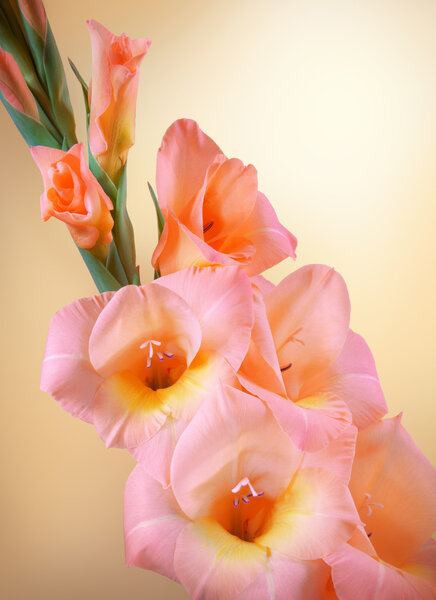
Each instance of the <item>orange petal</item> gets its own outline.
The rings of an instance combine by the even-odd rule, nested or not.
[[[308,378],[329,367],[339,355],[342,350],[348,333],[350,310],[350,304],[347,290],[342,277],[331,268],[324,265],[308,265],[296,271],[287,277],[274,289],[268,294],[265,300],[268,316],[281,368],[288,367],[282,372],[288,394],[292,398],[296,399],[301,387]]]
[[[401,424],[399,416],[395,418],[380,421],[360,432],[357,439],[356,452],[350,484],[350,489],[362,520],[366,525],[366,531],[371,533],[371,541],[380,558],[393,565],[401,567],[420,547],[432,534],[436,528],[436,471],[417,447],[412,439]]]
[[[187,119],[181,119],[174,122],[165,133],[157,158],[156,180],[158,197],[161,208],[170,208],[176,215],[180,215],[187,204],[191,203],[198,191],[204,184],[207,171],[217,154],[222,154],[220,149],[211,138],[204,133],[195,121]],[[201,204],[199,208],[201,214]]]

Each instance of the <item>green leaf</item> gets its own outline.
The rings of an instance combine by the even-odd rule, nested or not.
[[[87,130],[89,126],[90,111],[89,100],[89,90],[88,86],[80,74],[77,68],[73,62],[69,57],[68,59],[71,69],[81,85],[84,98],[86,112]]]
[[[78,247],[84,261],[100,293],[107,291],[116,291],[122,287],[120,283],[106,268],[101,261],[96,258],[92,253],[85,249]]]
[[[114,222],[113,235],[115,243],[117,247],[120,258],[129,282],[133,281],[136,271],[136,257],[133,227],[127,212],[126,203],[126,193],[127,189],[126,182],[126,164],[122,171],[119,183],[117,196],[113,213]]]
[[[135,285],[141,285],[140,279],[139,266],[137,266],[135,272],[135,274],[133,278],[132,284]]]
[[[118,251],[114,241],[112,241],[110,245],[106,262],[106,267],[115,277],[123,286],[130,284],[126,276],[123,266],[119,257]]]
[[[51,135],[43,125],[43,124],[31,117],[21,112],[10,104],[5,98],[1,91],[0,94],[0,99],[23,137],[28,145],[31,146],[41,145],[56,148],[61,148],[61,144]]]
[[[115,207],[117,199],[118,192],[117,188],[105,171],[101,167],[93,155],[90,148],[88,142],[89,167],[91,171],[94,175],[102,187],[105,192],[109,197],[112,201]]]
[[[163,230],[165,225],[165,220],[162,213],[155,193],[150,183],[148,181],[148,186],[155,208],[157,217],[158,227],[158,239],[160,239]]]
[[[66,139],[69,147],[78,142],[75,133],[75,122],[64,71],[61,59],[49,22],[47,21],[46,35],[43,41],[39,35],[33,28],[27,20],[22,14],[22,22],[28,44],[36,69],[39,79],[45,89],[50,100],[54,122],[62,136]]]

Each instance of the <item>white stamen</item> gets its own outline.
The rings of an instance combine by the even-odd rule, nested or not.
[[[243,486],[248,486],[253,497],[257,497],[259,495],[258,494],[254,489],[248,477],[245,477],[231,490],[233,494],[238,493]]]
[[[151,339],[144,342],[140,345],[140,349],[146,349],[148,346],[148,351],[147,368],[151,368],[151,360],[153,356],[154,352],[154,347],[152,346],[161,346],[161,341]],[[161,352],[157,352],[157,355],[160,360],[164,360]]]
[[[368,517],[370,517],[373,513],[373,511],[372,506],[376,506],[380,508],[384,509],[384,505],[382,503],[374,502],[370,502],[371,494],[369,493],[363,493],[366,498],[366,499],[363,506],[365,506],[368,512]]]

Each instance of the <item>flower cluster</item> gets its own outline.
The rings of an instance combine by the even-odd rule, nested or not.
[[[350,329],[350,302],[344,279],[331,267],[319,264],[296,268],[276,287],[261,275],[265,270],[288,257],[295,258],[296,239],[280,222],[265,195],[258,188],[256,168],[228,156],[192,120],[182,119],[169,126],[157,155],[156,192],[150,187],[158,218],[159,239],[152,258],[156,279],[141,286],[134,248],[133,231],[126,209],[126,160],[133,141],[139,66],[151,42],[116,36],[94,21],[88,22],[92,46],[92,82],[88,87],[72,64],[82,86],[87,110],[89,158],[74,136],[74,121],[58,53],[41,1],[7,1],[1,14],[0,97],[28,143],[44,180],[41,209],[44,220],[54,216],[66,224],[100,291],[98,295],[76,301],[57,312],[50,323],[40,384],[69,413],[93,425],[106,446],[126,449],[138,462],[125,486],[125,544],[127,564],[153,570],[181,583],[194,600],[436,599],[436,543],[430,538],[436,526],[436,471],[415,445],[398,418],[386,418],[387,408],[371,352],[363,338]],[[19,22],[21,38],[11,23]]]

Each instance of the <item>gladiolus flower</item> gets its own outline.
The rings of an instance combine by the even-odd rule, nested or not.
[[[166,221],[161,237],[152,257],[152,263],[161,274],[167,274],[190,266],[227,265],[241,265],[249,276],[258,274],[289,256],[295,257],[296,238],[280,224],[272,207],[265,196],[258,191],[256,169],[251,165],[246,166],[238,159],[226,157],[212,139],[202,132],[196,122],[185,118],[177,121],[167,130],[158,153],[156,178],[158,201]]]
[[[296,271],[284,279],[277,287],[270,289],[262,282],[265,293],[255,292],[256,319],[249,351],[238,375],[244,387],[264,400],[274,413],[281,426],[300,448],[310,451],[317,450],[332,440],[353,421],[359,428],[365,427],[385,414],[387,409],[370,351],[363,339],[349,329],[350,305],[347,289],[342,277],[331,268],[324,265],[308,265]]]
[[[168,486],[170,460],[177,438],[220,379],[232,382],[248,347],[253,318],[250,281],[240,270],[231,268],[201,270],[191,269],[163,278],[144,286],[129,286],[91,298],[79,300],[59,311],[51,320],[41,377],[41,389],[52,394],[68,412],[94,425],[107,446],[127,448],[158,479]]]
[[[116,182],[127,159],[128,150],[134,143],[136,104],[140,64],[151,43],[148,39],[140,38],[133,40],[125,35],[116,36],[96,21],[90,19],[87,23],[92,45],[92,77],[89,89],[90,101],[89,141],[92,153],[109,176]]]
[[[357,598],[361,600],[390,600],[394,598],[430,600],[436,598],[436,543],[430,538],[436,528],[436,471],[417,447],[402,425],[399,417],[377,422],[359,433],[350,483],[350,490],[365,528],[359,530],[347,544],[326,559],[332,570],[333,583],[340,600]]]
[[[30,149],[33,158],[40,169],[44,185],[44,191],[41,197],[41,215],[45,222],[52,216],[65,222],[74,240],[80,248],[88,249],[93,248],[97,245],[108,245],[112,239],[113,220],[110,212],[113,208],[112,203],[88,167],[82,143],[73,146],[66,152],[57,149],[41,146],[35,146]]]
[[[226,385],[203,405],[182,435],[174,453],[171,469],[171,488],[165,490],[138,465],[127,482],[125,494],[125,536],[127,564],[154,570],[180,582],[194,600],[263,600],[267,598],[305,600],[318,600],[323,597],[330,572],[320,559],[352,536],[359,522],[347,485],[354,451],[355,429],[351,426],[340,444],[331,452],[320,452],[305,456],[282,431],[264,404],[256,398]]]
[[[7,102],[14,108],[20,112],[40,122],[38,110],[35,100],[27,85],[23,76],[15,60],[11,54],[0,47],[0,90]]]

